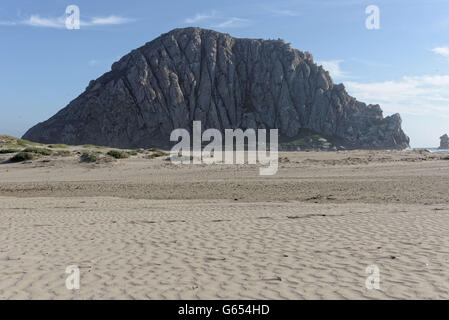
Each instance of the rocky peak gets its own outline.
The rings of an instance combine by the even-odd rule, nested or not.
[[[400,149],[408,147],[409,140],[401,128],[401,117],[397,114],[384,118],[379,105],[367,105],[348,95],[342,84],[334,84],[328,72],[313,62],[312,54],[294,49],[282,40],[242,39],[214,31],[197,28],[186,28],[172,30],[126,55],[112,65],[111,71],[92,81],[83,93],[50,119],[33,127],[24,135],[25,139],[48,143],[84,144],[89,143],[124,148],[158,146],[168,146],[171,130],[178,128],[191,129],[193,120],[201,120],[203,129],[214,128],[221,130],[228,128],[278,128],[281,136],[291,139],[307,130],[340,139],[346,148],[385,148]]]

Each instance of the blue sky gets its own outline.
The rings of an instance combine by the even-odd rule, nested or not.
[[[367,0],[297,0],[275,1],[271,0],[223,1],[162,1],[132,0],[128,1],[1,0],[0,8],[0,133],[20,136],[31,126],[50,117],[84,91],[89,82],[109,70],[112,63],[125,54],[173,28],[195,26],[209,28],[238,37],[257,38],[283,38],[295,48],[312,53],[315,60],[329,70],[336,83],[343,82],[350,93],[362,102],[380,104],[386,115],[398,112],[402,115],[404,131],[410,136],[412,147],[437,146],[441,135],[449,131],[449,1],[445,0]],[[77,5],[80,9],[82,27],[78,30],[66,30],[65,25],[65,10],[68,5]],[[380,30],[367,30],[365,7],[376,4],[380,10]]]

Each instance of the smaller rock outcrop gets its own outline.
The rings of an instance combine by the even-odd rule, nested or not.
[[[440,145],[439,149],[449,149],[449,136],[446,134],[444,134],[444,135],[440,137]]]

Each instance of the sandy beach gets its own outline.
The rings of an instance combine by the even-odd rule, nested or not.
[[[280,152],[279,172],[273,176],[259,176],[257,165],[174,165],[164,157],[149,159],[141,155],[109,162],[81,163],[75,147],[71,147],[72,156],[47,156],[20,163],[6,163],[7,155],[1,155],[0,178],[0,299],[384,299],[449,298],[449,154],[415,151]],[[80,269],[80,290],[67,290],[65,268],[76,264]],[[371,265],[379,267],[380,289],[368,289],[365,284],[367,277],[366,268]]]
[[[314,315],[331,310],[335,316],[340,306],[320,306],[311,300],[403,300],[449,300],[449,42],[447,38],[449,1],[232,1],[83,1],[3,1],[0,5],[0,31],[5,47],[1,50],[0,105],[0,300],[14,300],[12,308],[16,315],[18,300],[70,300],[78,305],[67,310],[85,313],[78,301],[101,302],[102,311],[131,315],[117,300],[144,300],[145,312],[186,319],[243,317],[290,318],[282,314],[304,314],[309,304]],[[370,303],[361,313],[394,314]],[[348,316],[356,310],[344,303],[342,315]],[[400,311],[414,312],[409,303]]]

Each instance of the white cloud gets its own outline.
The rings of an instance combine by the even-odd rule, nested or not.
[[[449,59],[449,47],[445,46],[447,47],[436,47],[430,50],[433,52],[444,57]]]
[[[350,94],[359,100],[367,103],[376,104],[380,104],[383,109],[389,113],[399,112],[404,114],[419,115],[432,115],[447,118],[449,118],[449,75],[423,75],[421,76],[405,76],[398,81],[389,81],[369,83],[352,82],[352,81],[345,82],[345,86]]]
[[[17,21],[0,21],[0,26],[13,26],[24,25],[33,27],[37,27],[52,28],[62,29],[66,28],[65,21],[65,16],[57,17],[45,18],[38,15],[32,15],[28,18],[23,20]],[[94,17],[86,21],[82,20],[80,22],[81,26],[87,27],[92,26],[112,25],[116,25],[128,23],[134,21],[134,19],[113,15],[103,17]]]
[[[65,28],[65,20],[63,17],[53,18],[43,18],[38,15],[31,15],[29,18],[20,22],[22,24],[35,27],[39,27],[58,28]]]
[[[344,61],[342,60],[330,60],[326,61],[320,61],[316,63],[320,65],[322,65],[325,70],[329,72],[331,77],[334,78],[343,78],[348,77],[347,73],[342,70],[340,64]]]
[[[105,17],[93,17],[89,23],[92,25],[115,25],[128,23],[134,21],[134,19],[127,18],[119,16],[112,15]]]
[[[185,19],[185,23],[191,24],[206,20],[213,18],[217,15],[217,11],[211,11],[211,13],[199,13],[194,16],[195,17],[187,18]]]
[[[242,27],[248,25],[250,21],[246,19],[236,18],[238,17],[232,17],[218,24],[212,26],[212,27],[217,28],[227,28]]]
[[[16,25],[16,22],[8,21],[0,21],[0,26],[12,26]]]
[[[248,25],[250,22],[250,20],[236,17],[228,17],[221,14],[220,12],[214,10],[209,13],[198,13],[192,17],[189,17],[184,20],[186,24],[195,24],[200,23],[205,25],[210,28],[223,28],[242,27]]]

